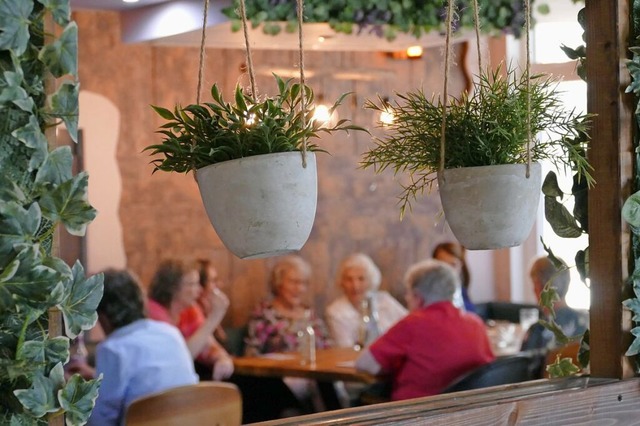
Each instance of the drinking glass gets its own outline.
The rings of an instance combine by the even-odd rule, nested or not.
[[[521,329],[525,332],[534,324],[538,321],[539,317],[539,310],[536,308],[523,308],[519,310],[519,318]]]

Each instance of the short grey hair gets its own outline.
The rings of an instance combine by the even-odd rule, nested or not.
[[[460,286],[460,279],[455,269],[449,265],[441,261],[433,259],[428,259],[412,265],[405,274],[404,281],[407,288],[416,291],[422,298],[427,305],[441,301],[452,301],[456,291]]]
[[[561,266],[557,267],[548,256],[542,256],[535,259],[532,264],[530,270],[530,275],[532,280],[538,279],[544,286],[549,282],[551,282],[551,286],[554,287],[559,296],[564,299],[568,291],[571,277],[566,263],[561,258],[556,258],[561,264]]]
[[[363,253],[354,253],[343,260],[338,269],[336,285],[340,288],[343,275],[346,270],[350,268],[359,267],[363,269],[370,286],[369,290],[376,290],[380,287],[382,278],[380,270],[371,258],[367,255]]]

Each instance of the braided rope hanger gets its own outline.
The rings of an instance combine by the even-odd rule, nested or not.
[[[303,0],[297,0],[298,36],[299,47],[300,89],[300,103],[302,128],[306,128],[306,91],[304,63],[303,36]],[[245,43],[245,50],[250,83],[251,96],[255,102],[258,94],[252,57],[246,10],[245,0],[240,0],[239,5]],[[197,88],[197,104],[200,104],[200,94],[201,90],[204,65],[204,57],[206,34],[206,27],[209,3],[209,0],[204,0],[203,23],[202,28],[199,61],[199,68]],[[308,147],[307,137],[303,137],[302,149],[301,151],[303,168],[307,167],[306,155]]]
[[[441,126],[440,157],[439,171],[443,171],[445,167],[445,136],[447,112],[448,100],[448,89],[450,66],[452,25],[454,12],[454,0],[449,0],[447,7],[446,31],[445,46],[445,72],[442,109],[443,107],[443,116]],[[530,14],[530,0],[524,0],[525,25],[526,55],[525,80],[526,84],[526,105],[527,113],[526,117],[527,133],[526,153],[527,157],[526,172],[526,177],[530,178],[531,156],[531,142],[532,136],[530,122]],[[482,55],[480,47],[480,36],[479,9],[478,0],[473,0],[475,36],[478,53],[478,62],[480,74],[482,72]]]

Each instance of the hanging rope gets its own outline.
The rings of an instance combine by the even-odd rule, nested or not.
[[[439,171],[444,170],[445,162],[445,141],[446,117],[448,101],[448,82],[450,67],[452,25],[454,12],[453,4],[455,0],[448,0],[446,27],[445,50],[445,69],[443,99],[443,115],[441,127],[440,162]],[[529,35],[530,31],[530,0],[524,0],[525,26],[526,54],[526,65],[525,69],[526,87],[526,110],[527,140],[526,144],[527,148],[526,178],[530,178],[531,156],[531,141],[532,137],[531,133],[530,116],[530,39]],[[479,6],[477,0],[473,0],[474,16],[474,23],[476,38],[476,42],[478,53],[478,65],[481,74],[482,72],[482,56],[480,48],[480,39]]]
[[[209,0],[205,0],[204,2],[203,21],[201,35],[201,39],[199,55],[199,65],[197,87],[196,100],[196,104],[200,104],[201,89],[203,76],[204,64],[205,49],[206,35],[206,27],[208,14]]]
[[[531,156],[531,141],[532,137],[530,119],[530,104],[531,100],[530,91],[530,17],[530,0],[525,0],[524,4],[525,22],[526,58],[526,67],[525,71],[526,85],[526,108],[527,114],[526,118],[527,132],[527,158],[526,177],[530,178]]]
[[[297,0],[298,33],[299,49],[300,88],[301,104],[300,106],[301,112],[301,122],[303,130],[306,126],[306,95],[305,91],[306,87],[305,83],[304,60],[303,37],[303,0]],[[302,151],[302,163],[304,169],[307,165],[306,159],[307,145],[307,138],[303,136]]]
[[[254,71],[253,67],[252,56],[249,39],[248,23],[247,22],[245,0],[240,0],[240,10],[243,27],[245,42],[247,65],[250,78],[251,91],[251,95],[255,102],[257,99],[257,87],[255,81]]]
[[[445,136],[446,122],[448,98],[448,81],[449,75],[451,50],[450,41],[452,30],[452,24],[454,8],[453,6],[454,0],[449,0],[447,8],[446,30],[445,49],[445,61],[444,84],[442,107],[443,110],[441,128],[440,159],[439,172],[445,169]]]
[[[479,9],[478,0],[473,0],[474,16],[474,24],[476,37],[476,41],[478,56],[478,62],[479,70],[482,71],[482,58],[480,42],[480,26]]]

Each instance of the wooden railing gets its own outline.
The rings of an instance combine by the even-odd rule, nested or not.
[[[308,425],[419,425],[427,424],[453,426],[458,425],[490,426],[503,425],[600,424],[613,424],[630,425],[639,423],[638,410],[640,403],[640,379],[636,378],[624,380],[600,379],[579,377],[564,379],[540,380],[513,385],[502,386],[395,402],[385,403],[258,423],[263,426]]]

